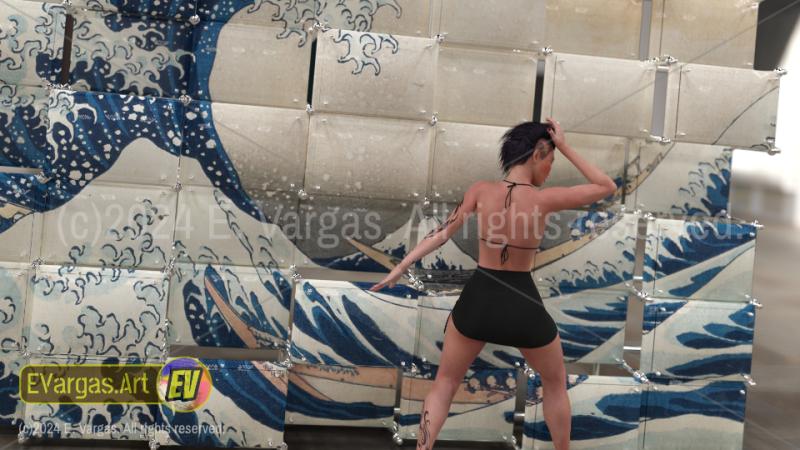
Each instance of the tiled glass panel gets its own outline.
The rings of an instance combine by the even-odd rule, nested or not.
[[[515,53],[508,51],[493,51],[443,46],[439,46],[435,102],[435,109],[440,120],[510,127],[518,123],[531,120],[533,112],[534,94],[536,78],[537,60],[533,53]]]
[[[560,53],[551,53],[546,58],[543,93],[542,117],[552,117],[560,121],[565,131],[628,137],[648,137],[650,132],[654,95],[656,66],[653,62]],[[608,86],[624,86],[626,89],[609,89]]]
[[[401,284],[391,288],[385,288],[379,292],[372,292],[368,290],[374,283],[327,280],[303,280],[296,286],[293,318],[291,356],[293,360],[301,363],[393,367],[411,364],[417,323],[417,299],[420,292]]]
[[[687,379],[703,379],[725,377],[731,379],[741,380],[742,375],[749,375],[751,370],[752,352],[755,318],[755,306],[748,303],[666,300],[658,299],[644,306],[644,333],[642,341],[641,368],[649,376],[660,376]]]
[[[447,418],[437,438],[437,442],[452,440],[479,442],[511,442],[513,434],[513,416],[516,400],[517,369],[479,369],[468,371],[461,385],[457,388],[451,404]],[[416,441],[419,430],[423,401],[430,390],[435,378],[436,367],[423,367],[416,373],[403,373],[400,398],[399,438]]]
[[[589,2],[582,0],[546,0],[546,17],[545,24],[547,31],[544,43],[560,52],[572,53],[619,58],[638,59],[639,53],[640,32],[642,17],[642,0],[614,0],[602,2]],[[535,1],[527,8],[536,8],[538,1]],[[615,26],[608,26],[611,22]]]
[[[730,211],[730,187],[733,150],[719,146],[673,142],[666,145],[658,143],[648,143],[642,140],[633,140],[626,181],[626,205],[631,208],[650,212],[681,215],[716,216],[723,215]]]
[[[427,187],[429,161],[432,144],[433,128],[426,122],[332,114],[316,114],[311,117],[305,184],[308,194],[334,194],[373,198],[412,200],[421,199]]]
[[[484,46],[490,46],[531,50],[537,50],[544,46],[545,27],[547,15],[546,2],[542,0],[440,0],[441,9],[440,13],[441,17],[438,29],[438,34],[446,34],[446,40],[456,43]]]
[[[433,2],[429,0],[409,0],[399,1],[395,0],[380,2],[365,2],[361,0],[317,0],[319,13],[317,19],[333,28],[338,28],[347,30],[383,33],[398,35],[425,37],[429,36],[429,25],[431,10]]]
[[[194,264],[177,263],[171,279],[168,316],[170,323],[168,342],[182,346],[193,345],[209,347],[252,348],[272,348],[283,347],[289,336],[289,309],[292,293],[292,282],[288,272],[262,267],[249,267],[200,263]]]
[[[691,450],[700,448],[714,450],[733,450],[742,449],[747,391],[747,384],[741,381],[708,380],[683,383],[675,380],[651,379],[652,384],[642,394],[642,412],[640,420],[644,422],[644,431],[643,448],[649,450]]]
[[[66,13],[63,6],[49,4],[37,1],[19,0],[0,0],[0,52],[3,62],[0,66],[0,82],[15,85],[45,85],[49,82],[58,82],[62,63]]]
[[[314,195],[301,202],[297,227],[286,228],[290,235],[296,236],[297,252],[294,261],[299,267],[324,267],[332,269],[366,272],[389,272],[406,254],[410,246],[411,227],[419,210],[416,203],[399,201],[320,195]]]
[[[314,84],[313,106],[317,111],[334,112],[423,120],[428,120],[433,116],[434,83],[438,53],[438,44],[434,39],[399,36],[379,33],[365,33],[335,29],[318,34]]]
[[[71,355],[129,357],[151,360],[159,357],[166,344],[166,305],[168,282],[163,273],[157,271],[106,269],[71,266],[39,266],[31,281],[29,302],[26,306],[29,327],[27,339],[30,353],[44,355]]]
[[[725,0],[711,0],[702,4],[689,0],[654,0],[652,6],[650,56],[670,55],[681,61],[752,69],[754,62],[758,13],[758,2],[733,2]]]
[[[230,103],[305,109],[307,102],[307,95],[311,45],[299,46],[297,35],[286,35],[280,27],[234,23],[202,22],[197,28],[193,51],[196,61],[191,77],[191,96],[196,99]]]
[[[28,293],[29,288],[30,266],[26,264],[0,262],[0,292],[3,296],[0,300],[0,348],[23,351],[23,343],[22,339],[25,307],[29,300]]]
[[[183,22],[77,9],[73,17],[75,21],[72,38],[71,61],[69,83],[74,89],[167,97],[177,97],[188,92],[189,71],[193,60],[192,45],[194,26],[187,22]]]
[[[389,428],[393,421],[394,409],[399,372],[395,367],[378,367],[338,366],[319,364],[294,364],[289,372],[289,381],[286,414],[286,423],[292,425],[348,426]]]
[[[718,220],[686,221],[678,219],[657,218],[648,222],[643,279],[643,289],[655,297],[700,300],[710,300],[740,302],[748,301],[752,293],[753,270],[755,259],[756,228],[753,224]]]
[[[642,395],[640,385],[631,377],[579,375],[568,375],[566,382],[571,411],[570,447],[578,449],[622,449],[631,450],[638,449],[639,433],[639,418]],[[522,446],[523,450],[554,449],[553,440],[543,415],[543,406],[546,401],[541,378],[538,374],[533,378],[528,378]]]
[[[297,198],[294,194],[267,192],[255,192],[260,196],[244,199],[249,209],[243,210],[220,189],[200,186],[187,186],[180,191],[175,233],[175,250],[178,261],[273,268],[291,266],[295,246],[283,229],[284,220],[296,221]],[[192,160],[183,158],[181,163]]]
[[[780,80],[780,76],[774,72],[695,64],[678,64],[670,71],[670,84],[679,83],[679,96],[671,95],[667,106],[668,110],[666,128],[668,135],[679,141],[731,146],[746,149],[765,143],[768,138],[775,138]]]

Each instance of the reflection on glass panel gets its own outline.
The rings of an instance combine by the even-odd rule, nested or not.
[[[63,6],[49,4],[37,1],[11,0],[0,0],[0,28],[2,35],[0,42],[0,54],[4,60],[0,69],[0,82],[15,85],[45,85],[49,82],[58,82],[62,63],[66,13]]]
[[[22,423],[20,427],[26,437],[41,437],[52,438],[145,441],[149,439],[147,433],[151,432],[160,416],[159,405],[153,404],[119,404],[112,407],[100,407],[96,404],[80,404],[36,403],[20,402]],[[111,367],[118,365],[140,364],[145,362],[135,358],[113,358],[89,357],[74,355],[64,356],[34,356],[24,361],[25,365],[47,364],[61,366],[102,364]],[[68,366],[58,370],[69,371]],[[14,389],[19,390],[16,383]],[[155,361],[148,364],[156,364]]]
[[[312,364],[293,364],[289,373],[289,380],[286,413],[286,423],[292,425],[348,426],[389,428],[393,422],[395,401],[399,372],[395,367],[353,367]]]
[[[166,298],[169,280],[159,271],[126,270],[72,266],[51,266],[43,265],[38,267],[31,281],[31,293],[28,305],[30,321],[27,339],[31,353],[47,355],[69,354],[95,356],[135,357],[151,360],[158,358],[165,345]]]
[[[543,292],[544,306],[558,326],[565,362],[617,364],[616,358],[622,358],[627,310],[627,291],[604,289],[593,289],[549,297],[550,292]]]
[[[399,283],[392,288],[384,288],[379,293],[367,290],[375,283],[326,280],[301,280],[296,287],[293,317],[291,351],[292,360],[301,363],[393,367],[411,364],[417,327],[417,299],[421,292]]]
[[[438,52],[438,44],[434,39],[409,37],[378,33],[365,33],[335,29],[319,33],[318,40],[315,67],[313,105],[315,110],[422,120],[429,120],[433,114],[434,83]]]
[[[669,120],[666,125],[668,135],[674,131],[674,139],[679,141],[731,146],[746,149],[764,144],[770,138],[774,138],[779,94],[780,76],[773,71],[762,71],[696,64],[681,64],[672,67],[669,77],[672,84],[679,83],[679,98],[673,94],[667,106]],[[716,113],[707,114],[710,109]]]
[[[534,280],[544,298],[602,288],[609,288],[619,291],[626,290],[624,283],[632,280],[633,274],[638,215],[622,212],[620,208],[606,211],[584,211],[566,210],[551,214],[548,218],[548,227],[535,259]]]
[[[683,382],[665,379],[650,379],[652,384],[642,392],[642,413],[641,420],[645,422],[644,449],[652,450],[669,449],[741,449],[744,429],[745,409],[747,391],[745,382],[717,380]]]
[[[752,69],[754,62],[758,9],[756,2],[732,2],[725,0],[710,0],[701,4],[691,0],[654,0],[652,7],[650,50],[650,56],[670,55],[680,60],[694,63],[747,68]]]
[[[477,266],[479,248],[478,233],[478,214],[471,214],[459,230],[452,235],[449,240],[419,260],[414,263],[416,268],[426,272],[424,280],[445,283],[454,283],[463,284]],[[459,204],[442,202],[431,202],[425,209],[417,228],[417,243],[435,232],[455,211]]]
[[[363,197],[411,200],[421,199],[427,187],[429,161],[432,144],[433,128],[426,122],[331,114],[316,114],[311,117],[305,186],[309,194],[333,194]]]
[[[545,0],[441,0],[441,20],[438,33],[445,34],[446,40],[456,43],[533,50],[543,47],[546,18]]]
[[[218,0],[197,0],[197,11],[201,20],[225,23],[250,24],[254,25],[282,27],[284,35],[297,34],[302,37],[301,41],[305,43],[317,9],[320,4],[319,0],[297,0],[288,5],[277,2],[270,3],[262,2],[255,3],[249,2],[227,2],[223,3]]]
[[[564,133],[568,145],[579,153],[583,158],[599,168],[613,179],[618,186],[622,187],[626,153],[629,144],[629,139],[614,136],[596,135],[577,133]],[[558,186],[568,186],[589,183],[586,177],[568,160],[560,154],[556,154],[549,177],[543,187]],[[621,189],[612,198],[604,201],[607,205],[618,201],[622,194]]]
[[[406,254],[409,248],[411,228],[418,213],[418,204],[409,202],[319,195],[314,195],[301,202],[296,229],[285,228],[290,236],[296,236],[297,252],[294,261],[300,267],[325,267],[330,269],[369,272],[389,272]]]
[[[197,164],[181,165],[181,180],[183,184],[215,186],[230,178],[236,178],[238,188],[253,196],[259,191],[299,190],[303,183],[309,118],[305,111],[288,109],[223,103],[195,102],[187,108],[191,121],[186,130],[188,148],[184,154],[198,160]]]
[[[41,244],[42,220],[41,214],[23,210],[17,209],[16,205],[6,203],[5,207],[0,210],[7,209],[13,213],[11,218],[0,221],[0,246],[3,250],[2,260],[17,262],[30,262],[38,258]],[[8,201],[0,195],[0,203]]]
[[[718,146],[674,142],[667,144],[651,143],[641,140],[635,140],[631,150],[631,158],[628,164],[626,187],[626,205],[632,209],[684,216],[713,216],[724,215],[729,212],[730,198],[731,169],[733,152],[730,148]]]
[[[639,383],[631,377],[576,375],[567,375],[566,383],[571,409],[572,419],[570,437],[570,447],[578,449],[637,449],[639,436],[639,419],[642,395]],[[543,405],[547,400],[544,396],[544,391],[541,376],[537,375],[527,379],[527,393],[523,431],[522,450],[553,449],[553,440],[544,418]]]
[[[275,24],[268,26],[232,23],[204,22],[197,29],[193,50],[196,61],[192,71],[190,94],[193,98],[222,102],[306,109],[311,45],[303,45],[297,35],[287,34]]]
[[[502,178],[503,174],[498,160],[502,136],[509,128],[461,123],[438,122],[436,128],[432,181],[432,196],[436,201],[455,202],[462,200],[464,194],[471,184],[481,179],[498,180]]]
[[[452,47],[440,46],[437,71],[435,109],[440,120],[511,127],[518,123],[531,120],[533,108],[537,63],[536,55],[516,53],[509,51],[492,51]]]
[[[27,264],[0,262],[0,292],[2,292],[2,309],[0,313],[3,319],[0,323],[0,348],[5,349],[22,350],[22,331],[24,318],[25,306],[28,302],[28,291],[30,271],[30,266]]]
[[[655,218],[648,222],[644,260],[643,289],[656,297],[686,299],[743,302],[749,300],[752,293],[753,270],[755,258],[756,228],[753,224],[719,220],[707,220],[687,221],[676,219]]]
[[[195,264],[177,263],[171,276],[168,317],[170,324],[168,340],[170,344],[236,348],[282,348],[289,335],[289,311],[292,294],[291,275],[287,272],[261,266],[251,267],[199,263]]]
[[[699,379],[724,377],[735,379],[750,373],[755,317],[755,305],[746,303],[666,300],[659,299],[644,306],[644,333],[642,343],[641,368],[647,375]]]
[[[415,363],[419,365],[424,364],[439,365],[443,347],[445,327],[451,310],[459,297],[461,286],[454,286],[446,291],[441,290],[433,291],[434,285],[426,283],[428,294],[420,297],[419,302],[419,327],[415,355]],[[508,368],[519,367],[523,365],[524,359],[518,350],[512,347],[486,343],[471,365],[473,369],[484,368]]]
[[[190,67],[193,60],[192,49],[192,39],[194,28],[190,23],[76,9],[72,16],[75,21],[73,30],[69,84],[80,90],[103,91],[162,97],[178,97],[188,92]],[[141,39],[141,36],[150,36],[150,39]]]
[[[558,53],[550,53],[546,58],[543,93],[542,117],[552,117],[560,121],[565,131],[631,137],[648,137],[651,124],[656,67],[654,62]],[[608,86],[624,86],[626,89],[608,89]]]
[[[199,408],[191,412],[174,411],[166,404],[161,404],[157,430],[175,430],[157,433],[156,440],[160,445],[173,445],[207,447],[279,447],[283,441],[288,379],[288,369],[270,361],[246,360],[200,359],[208,369],[213,387],[207,401]],[[225,426],[221,424],[236,424],[236,426]]]
[[[513,413],[515,409],[517,385],[517,369],[487,369],[468,370],[464,379],[455,392],[449,411],[449,415],[438,435],[437,442],[450,440],[488,442],[511,442],[513,435]],[[423,401],[430,390],[434,381],[438,367],[427,365],[414,373],[403,372],[400,399],[399,438],[416,441],[419,430]]]
[[[546,0],[546,22],[547,31],[544,44],[562,52],[621,58],[638,59],[642,13],[642,0],[626,1],[587,2],[582,0]]]
[[[423,37],[429,36],[429,25],[432,1],[428,0],[412,0],[376,2],[365,2],[361,0],[351,0],[321,1],[317,0],[319,14],[316,16],[319,21],[333,28],[365,32],[371,32]]]
[[[49,263],[64,263],[110,267],[159,269],[164,267],[172,252],[177,194],[172,188],[137,185],[108,184],[95,182],[76,194],[68,203],[58,209],[54,206],[45,214],[43,220],[42,259]]]
[[[175,232],[175,250],[178,261],[274,268],[290,266],[295,250],[291,237],[284,231],[284,222],[297,223],[297,197],[293,194],[267,191],[255,192],[261,196],[247,199],[252,211],[243,211],[219,189],[207,187],[189,186],[180,191]],[[183,157],[181,164],[190,163],[191,159]]]

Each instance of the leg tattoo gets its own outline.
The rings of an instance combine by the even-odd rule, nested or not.
[[[430,421],[428,418],[429,412],[425,407],[424,401],[423,404],[423,411],[419,428],[418,437],[419,441],[418,444],[418,448],[425,450],[429,450],[431,449],[429,441],[430,439],[430,434],[428,428]]]

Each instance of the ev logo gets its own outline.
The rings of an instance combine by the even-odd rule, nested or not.
[[[210,374],[206,366],[197,359],[189,357],[180,357],[168,360],[161,370],[158,386],[159,398],[173,410],[177,412],[191,412],[202,406],[207,400],[210,395],[212,387]]]

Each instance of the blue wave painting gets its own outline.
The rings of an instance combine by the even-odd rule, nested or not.
[[[398,373],[394,367],[350,367],[330,365],[293,364],[289,376],[286,419],[287,423],[299,425],[328,425],[374,427],[388,428],[393,421]]]
[[[578,216],[569,222],[563,232],[568,234],[569,238],[553,242],[543,242],[535,260],[534,278],[541,294],[545,298],[601,288],[624,289],[623,283],[632,280],[635,256],[636,226],[638,218],[635,214],[620,213],[613,211],[574,212]]]
[[[740,379],[742,375],[749,374],[751,369],[755,316],[755,305],[723,302],[660,300],[647,305],[644,315],[645,331],[642,342],[641,368],[649,376],[667,376],[679,379],[717,379],[722,377]]]
[[[19,385],[20,381],[19,377],[21,368],[25,362],[17,349],[9,349],[4,346],[0,348],[0,425],[7,426],[17,426],[22,416],[22,411],[24,405],[19,398]]]
[[[628,164],[628,179],[627,194],[629,199],[628,204],[643,211],[671,214],[678,216],[698,216],[713,217],[724,216],[730,209],[730,194],[732,149],[718,146],[676,142],[665,147],[661,144],[650,144],[641,142],[639,151]]]
[[[173,333],[184,337],[180,343],[186,345],[186,335],[193,344],[206,347],[258,348],[278,348],[289,339],[289,309],[291,300],[292,284],[285,274],[278,270],[256,270],[233,266],[223,266],[204,264],[181,264],[176,267],[176,275],[173,280],[170,310],[170,321],[174,324]]]
[[[377,293],[368,291],[372,283],[352,283],[328,280],[304,280],[296,291],[293,320],[291,355],[298,362],[316,364],[335,364],[353,366],[400,366],[402,361],[411,364],[417,320],[417,299],[420,293],[412,288],[400,284]]]
[[[164,2],[160,0],[80,0],[74,3],[80,3],[81,6],[91,10],[99,10],[113,12],[118,12],[134,16],[146,16],[163,18],[182,19],[187,19],[196,13],[196,2],[191,0],[173,0],[168,2]]]
[[[639,416],[641,404],[641,393],[634,389],[640,385],[631,377],[621,377],[578,375],[569,375],[565,381],[572,411],[571,444],[577,448],[608,449],[638,449],[639,427]],[[548,400],[543,396],[543,387],[540,375],[528,379],[528,386],[523,433],[522,449],[552,448],[552,438],[544,418],[542,405]]]
[[[166,293],[168,283],[160,272],[99,268],[77,268],[73,266],[40,266],[32,277],[30,283],[32,291],[28,306],[30,310],[28,346],[34,353],[49,355],[66,354],[99,357],[133,357],[149,361],[159,358],[166,341],[163,324],[166,316]]]
[[[756,234],[756,228],[751,224],[742,224],[708,220],[700,221],[684,221],[668,219],[658,219],[649,222],[645,256],[643,278],[646,288],[658,297],[687,298],[705,300],[745,301],[752,290],[752,272]]]
[[[0,27],[0,80],[3,84],[39,86],[57,82],[63,62],[63,48],[66,18],[66,12],[64,6],[32,1],[4,2],[3,15],[3,23]]]
[[[464,380],[457,390],[453,398],[447,419],[441,430],[437,440],[441,441],[452,440],[469,440],[497,442],[506,442],[513,431],[513,416],[516,397],[516,369],[485,369],[469,369]],[[419,427],[423,402],[434,381],[436,366],[422,366],[417,374],[404,373],[400,403],[399,434],[402,438],[415,440]]]
[[[644,448],[651,449],[695,448],[724,449],[741,449],[744,428],[746,393],[746,384],[741,381],[730,381],[712,380],[683,383],[657,378],[649,379],[658,390],[648,389],[642,393],[641,419],[645,422]]]

